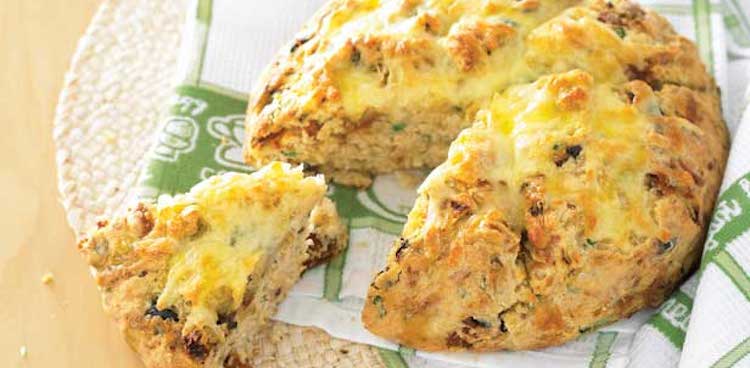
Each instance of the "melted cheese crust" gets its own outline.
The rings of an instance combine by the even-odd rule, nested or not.
[[[651,129],[650,116],[625,101],[625,90],[609,84],[595,84],[590,74],[580,71],[542,78],[533,84],[516,86],[495,97],[487,110],[481,111],[474,127],[464,130],[451,147],[447,162],[434,170],[419,190],[420,195],[429,195],[431,202],[444,203],[455,193],[450,189],[451,178],[465,174],[468,165],[476,166],[475,162],[466,162],[481,157],[485,180],[495,183],[504,183],[502,188],[494,193],[498,198],[484,203],[478,211],[502,209],[513,229],[521,229],[525,222],[524,215],[527,210],[523,205],[521,185],[534,177],[544,177],[545,200],[566,203],[578,203],[582,208],[587,226],[581,234],[590,239],[605,240],[621,246],[627,246],[630,233],[634,228],[644,233],[655,232],[655,227],[648,214],[648,192],[642,189],[644,176],[649,169],[648,135]],[[566,155],[565,149],[574,146],[578,151],[575,158],[567,157],[561,162],[555,155]]]
[[[492,96],[514,85],[529,83],[543,76],[578,69],[586,70],[598,81],[616,83],[639,79],[655,86],[674,84],[702,90],[713,84],[689,41],[675,34],[666,20],[627,1],[579,0],[552,1],[534,0],[443,1],[438,0],[334,0],[318,13],[266,73],[251,99],[248,112],[246,160],[255,165],[272,160],[304,162],[317,167],[335,180],[344,184],[365,185],[369,174],[391,172],[395,170],[437,166],[445,157],[449,145],[462,129],[469,126],[477,110],[486,106]]]
[[[254,347],[236,344],[254,337],[273,312],[276,303],[302,272],[308,253],[306,237],[314,230],[320,252],[334,253],[340,248],[333,243],[342,241],[344,236],[335,209],[325,198],[326,186],[322,176],[306,177],[301,168],[276,161],[251,174],[229,173],[212,177],[195,186],[186,194],[161,197],[156,205],[144,204],[129,210],[125,216],[102,222],[78,246],[95,271],[96,279],[103,293],[105,307],[121,325],[126,339],[142,356],[148,367],[195,367],[222,363],[226,359],[245,361]],[[242,332],[237,325],[250,329]]]
[[[446,161],[432,172],[419,189],[419,195],[398,242],[389,255],[386,268],[373,279],[361,317],[369,331],[411,347],[428,350],[466,350],[531,349],[561,344],[593,328],[630,315],[645,306],[657,306],[697,263],[728,149],[726,128],[721,124],[718,100],[681,85],[649,86],[645,81],[613,82],[613,78],[596,79],[595,73],[576,69],[542,77],[533,83],[514,86],[495,96],[471,128],[465,129],[452,144]]]
[[[526,39],[532,30],[578,1],[528,1],[496,0],[492,1],[396,0],[336,0],[328,4],[303,30],[287,55],[283,55],[264,78],[250,103],[248,161],[256,164],[264,161],[265,154],[295,152],[285,160],[307,162],[328,171],[330,165],[343,166],[341,171],[351,171],[365,165],[367,170],[386,172],[398,168],[433,166],[443,159],[449,142],[470,120],[479,107],[495,93],[510,85],[530,81],[540,74],[526,60],[527,46]],[[334,150],[348,147],[333,141],[352,133],[347,143],[359,146],[341,156]],[[331,144],[310,146],[314,137]],[[347,157],[350,163],[332,163],[340,156]]]
[[[367,37],[374,35],[390,40],[380,47],[387,48],[387,57],[375,62],[374,69],[361,61],[357,63],[344,62],[332,68],[333,82],[339,90],[345,113],[350,116],[361,116],[367,109],[390,110],[413,108],[427,109],[435,105],[450,105],[462,107],[484,100],[494,92],[511,83],[530,78],[532,74],[522,59],[524,34],[560,9],[561,5],[549,4],[535,12],[526,12],[513,1],[498,2],[448,1],[437,0],[424,2],[372,1],[340,8],[327,21],[323,31],[330,34],[332,50],[350,44],[367,62],[368,50],[360,51],[356,46],[360,42],[367,48]],[[506,64],[501,69],[492,66]]]
[[[171,198],[160,198],[157,210],[157,223],[166,224],[168,233],[178,239],[173,246],[175,251],[169,262],[170,268],[164,288],[157,302],[157,308],[162,309],[185,303],[190,306],[190,315],[185,325],[215,323],[218,311],[226,312],[235,310],[240,306],[246,290],[248,276],[261,264],[264,256],[289,239],[290,230],[298,227],[311,208],[322,199],[325,189],[323,180],[319,177],[304,178],[301,168],[293,169],[277,162],[249,175],[229,174],[213,177],[193,188],[189,193]]]

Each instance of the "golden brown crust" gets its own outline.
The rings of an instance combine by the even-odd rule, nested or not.
[[[493,94],[513,85],[534,80],[544,75],[580,68],[589,71],[596,78],[643,80],[657,90],[667,84],[685,86],[695,90],[714,89],[713,81],[705,71],[691,42],[676,34],[665,19],[629,1],[590,0],[499,2],[456,1],[450,7],[427,1],[401,1],[399,6],[388,6],[367,0],[332,0],[310,21],[291,45],[285,48],[259,81],[259,88],[250,98],[245,154],[248,164],[257,165],[273,160],[306,162],[339,183],[360,186],[370,185],[370,175],[403,169],[434,167],[444,160],[449,145],[461,129],[469,126],[474,114]]]
[[[296,151],[286,159],[306,161],[346,183],[365,184],[370,174],[443,163],[425,182],[400,239],[390,254],[387,266],[371,284],[362,319],[371,332],[425,350],[484,350],[536,348],[563,343],[591,329],[629,315],[646,306],[657,306],[696,264],[728,152],[728,135],[721,117],[718,88],[700,60],[694,44],[676,33],[664,18],[627,0],[487,2],[453,2],[453,10],[420,0],[404,1],[390,13],[377,7],[377,1],[333,1],[309,25],[305,44],[282,57],[262,84],[272,86],[263,97],[251,99],[246,150],[247,162],[256,163],[279,157],[292,148]],[[473,126],[454,139],[482,107]]]
[[[642,308],[658,306],[697,264],[728,151],[728,133],[721,117],[718,89],[700,62],[693,45],[673,32],[664,19],[627,2],[609,3],[594,1],[586,7],[574,8],[533,31],[527,41],[540,51],[526,54],[533,68],[546,68],[558,72],[542,77],[532,84],[515,86],[498,96],[452,144],[448,159],[425,181],[400,239],[391,252],[385,269],[374,278],[361,318],[370,331],[408,346],[426,350],[466,350],[531,349],[564,343],[587,331],[628,316]]]
[[[81,240],[78,246],[80,251],[94,270],[95,279],[103,294],[104,307],[118,323],[126,341],[140,354],[147,367],[201,367],[188,353],[181,333],[182,325],[176,322],[180,318],[172,309],[158,310],[154,305],[168,268],[167,264],[171,251],[167,242],[162,242],[160,247],[135,250],[130,250],[129,245],[143,238],[153,231],[155,223],[155,210],[153,206],[142,203],[129,210],[127,215],[108,221],[100,221],[97,229],[93,230],[88,237]],[[167,231],[163,224],[157,231],[163,233]]]
[[[274,63],[267,69],[250,98],[245,150],[246,161],[254,166],[273,160],[308,163],[339,183],[361,186],[368,185],[370,175],[404,169],[434,167],[444,159],[449,144],[461,129],[468,126],[478,105],[510,81],[528,75],[524,69],[516,73],[510,60],[521,60],[522,39],[531,29],[578,0],[552,1],[524,1],[506,5],[494,2],[461,1],[433,6],[427,1],[397,1],[400,6],[378,6],[374,0],[333,0],[325,5],[306,25],[293,42],[282,50]]]
[[[309,226],[310,228],[307,240],[307,252],[308,258],[304,264],[308,269],[327,262],[332,258],[340,253],[347,246],[347,230],[338,216],[335,205],[330,199],[326,198],[318,205],[314,208],[310,215]]]
[[[321,179],[303,178],[302,171],[276,165],[265,168],[254,177],[231,174],[213,178],[195,187],[189,195],[178,197],[166,205],[139,204],[120,217],[102,221],[77,246],[92,268],[97,283],[102,293],[105,310],[117,321],[126,340],[140,355],[147,367],[241,367],[248,364],[254,353],[254,342],[262,326],[305,267],[304,263],[314,254],[317,264],[336,254],[346,245],[346,233],[331,202],[323,197],[325,189]],[[254,225],[254,216],[272,224],[273,229],[284,228],[278,233],[266,234],[257,221]],[[312,253],[305,238],[322,239]],[[239,285],[233,280],[240,276]]]

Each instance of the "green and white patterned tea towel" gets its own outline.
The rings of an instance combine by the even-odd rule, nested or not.
[[[370,334],[362,326],[359,315],[370,279],[383,265],[390,243],[398,236],[415,196],[415,190],[405,189],[394,175],[379,176],[368,190],[360,191],[332,184],[330,194],[350,228],[350,243],[347,252],[326,265],[306,273],[281,307],[276,319],[294,324],[319,327],[336,337],[380,347],[386,364],[393,367],[434,367],[464,365],[482,367],[707,367],[750,366],[750,231],[750,143],[750,112],[745,111],[750,97],[745,92],[750,74],[750,62],[741,58],[750,56],[750,0],[711,1],[705,0],[650,0],[643,2],[666,16],[682,34],[697,41],[701,55],[722,87],[725,116],[734,135],[734,143],[701,269],[656,311],[645,310],[626,320],[585,335],[563,346],[535,351],[486,353],[426,353],[403,348]],[[256,78],[280,47],[291,39],[302,23],[322,4],[323,0],[276,0],[272,1],[194,0],[189,5],[174,96],[141,179],[138,197],[152,199],[162,194],[183,192],[202,179],[224,171],[252,171],[241,162],[246,96]]]

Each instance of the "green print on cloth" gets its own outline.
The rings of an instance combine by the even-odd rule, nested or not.
[[[750,300],[750,279],[747,274],[736,262],[726,250],[727,245],[750,228],[750,174],[749,173],[739,179],[723,192],[718,199],[712,220],[709,226],[704,252],[698,277],[708,264],[712,263],[719,267],[733,282],[736,287]],[[660,307],[659,312],[650,319],[649,324],[658,330],[673,343],[676,348],[682,348],[689,321],[689,317],[692,310],[693,299],[682,291],[678,291]]]
[[[729,244],[738,237],[750,230],[750,172],[746,174],[734,182],[719,198],[713,218],[709,228],[706,244],[700,270],[701,275],[709,264],[715,265],[729,278],[740,293],[750,302],[750,277],[747,270],[740,265],[726,249]],[[747,339],[730,350],[715,363],[712,367],[730,367],[744,358],[750,351],[750,341]]]
[[[142,189],[142,198],[152,200],[163,194],[174,194],[187,192],[193,185],[213,175],[231,171],[251,173],[254,169],[244,163],[242,155],[246,105],[246,100],[220,93],[209,88],[184,85],[177,88],[169,106],[168,114],[161,126],[145,169],[142,174],[139,185]],[[415,197],[411,190],[407,191],[399,187],[394,176],[377,177],[369,189],[361,190],[334,184],[330,185],[329,196],[333,198],[342,217],[348,220],[352,228],[373,228],[392,235],[399,234]],[[394,195],[394,191],[402,193]]]
[[[617,337],[618,333],[619,332],[610,331],[606,332],[599,332],[597,338],[591,360],[589,364],[589,368],[605,368],[611,355],[611,349]]]
[[[750,228],[750,178],[750,172],[736,181],[720,195],[716,205],[713,218],[709,226],[707,238],[703,258],[701,262],[701,272],[705,269],[708,263],[715,262],[717,256],[726,253],[726,247],[732,241]]]
[[[406,362],[403,357],[399,352],[382,348],[378,348],[377,350],[386,368],[410,368]]]
[[[715,363],[710,367],[715,368],[725,368],[736,367],[736,363],[737,363],[750,353],[750,336],[741,343],[732,349]]]
[[[725,26],[734,38],[735,42],[742,47],[750,47],[750,15],[746,14],[739,2],[744,0],[724,0],[722,3],[724,10],[724,18]]]
[[[698,279],[709,263],[713,264],[722,270],[744,296],[750,301],[750,278],[747,273],[734,259],[726,249],[727,245],[750,229],[750,172],[736,181],[723,192],[718,199],[709,228],[703,256],[698,274]],[[693,299],[679,289],[672,297],[663,303],[658,312],[650,319],[648,323],[662,333],[676,348],[681,349],[684,343],[689,320],[693,305]],[[736,349],[730,353],[737,355]]]
[[[373,228],[391,235],[399,235],[406,220],[406,216],[413,203],[415,194],[400,187],[392,175],[376,177],[371,187],[366,190],[358,190],[353,188],[335,184],[331,186],[333,190],[332,197],[336,203],[339,214],[343,217],[350,219],[350,227],[355,228]]]
[[[171,195],[188,191],[193,185],[210,176],[228,171],[250,172],[254,170],[242,162],[242,142],[246,101],[224,96],[193,86],[182,86],[177,88],[166,117],[157,136],[147,164],[140,178],[141,198],[153,200],[163,193]]]
[[[676,348],[681,349],[684,343],[690,316],[693,306],[693,299],[682,291],[678,290],[667,300],[661,305],[657,313],[650,319],[648,323],[655,328],[671,342]]]

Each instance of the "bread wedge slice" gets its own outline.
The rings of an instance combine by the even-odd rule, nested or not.
[[[334,205],[325,197],[326,186],[322,176],[306,177],[301,170],[279,162],[270,164],[251,174],[230,173],[212,177],[198,184],[186,194],[160,199],[157,205],[140,203],[121,217],[99,223],[79,244],[79,249],[91,266],[102,295],[105,309],[118,323],[127,341],[140,356],[147,367],[246,367],[251,365],[264,326],[307,265],[318,263],[338,252],[346,242],[346,231],[339,221]]]
[[[592,74],[579,70],[545,76],[533,83],[512,87],[496,97],[471,128],[464,130],[450,148],[447,160],[424,181],[399,241],[393,247],[383,271],[375,277],[369,289],[362,316],[365,327],[378,335],[417,349],[487,351],[532,349],[561,344],[593,329],[628,316],[645,307],[657,307],[697,265],[727,156],[728,134],[723,123],[716,88],[705,91],[667,84],[657,91],[641,80],[621,84],[598,81]],[[683,116],[692,109],[690,121]]]

